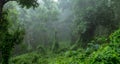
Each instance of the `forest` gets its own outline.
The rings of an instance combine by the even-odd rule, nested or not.
[[[0,64],[120,64],[120,0],[0,0]]]

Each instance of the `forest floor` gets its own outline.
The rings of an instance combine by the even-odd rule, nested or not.
[[[81,49],[75,50],[69,50],[65,52],[55,54],[55,53],[48,54],[44,55],[46,54],[40,54],[43,52],[39,53],[41,52],[34,52],[25,54],[11,58],[10,63],[13,64],[119,64],[120,62],[120,44],[103,44],[105,45],[101,45],[98,50],[96,50],[91,47],[89,47],[89,48],[85,50]]]

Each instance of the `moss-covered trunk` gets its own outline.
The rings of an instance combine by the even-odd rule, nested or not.
[[[5,18],[4,16],[3,9],[4,6],[7,1],[5,0],[0,0],[0,49],[1,53],[0,51],[2,59],[2,64],[9,64],[9,61],[10,51],[8,51],[9,49],[7,45],[8,45],[8,41],[7,43],[3,40],[5,40],[5,37],[8,31],[8,22]],[[6,45],[5,46],[5,44],[6,44]]]

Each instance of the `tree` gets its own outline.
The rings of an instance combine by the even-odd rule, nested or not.
[[[47,50],[51,48],[52,46],[53,39],[54,35],[54,30],[53,32],[55,23],[58,19],[59,11],[57,4],[58,3],[53,2],[53,0],[44,0],[44,5],[42,2],[37,8],[33,9],[32,8],[28,9],[23,8],[23,9],[18,10],[20,13],[18,17],[19,17],[19,21],[23,23],[25,27],[26,35],[25,33],[25,37],[24,41],[26,46],[27,44],[27,49],[25,50],[33,51],[37,48],[36,47],[40,45],[41,46],[45,46],[43,47]]]
[[[117,29],[117,24],[115,20],[115,14],[114,10],[110,5],[112,4],[108,5],[108,1],[103,0],[99,1],[95,0],[97,1],[91,1],[91,2],[95,2],[99,4],[93,4],[95,5],[91,4],[87,4],[88,3],[90,2],[88,0],[85,1],[87,2],[83,1],[83,2],[87,3],[82,5],[84,6],[83,7],[79,8],[81,6],[77,6],[80,5],[82,6],[81,3],[82,0],[80,1],[81,0],[77,0],[77,2],[75,4],[76,7],[73,8],[75,8],[74,11],[75,18],[74,22],[76,23],[77,29],[76,31],[78,35],[78,39],[77,41],[79,44],[80,45],[83,47],[86,47],[88,43],[96,37],[102,36],[109,37],[107,36],[111,34],[109,33],[111,33],[115,30]],[[102,29],[106,28],[107,29],[107,33],[106,34],[104,30]],[[98,28],[100,27],[102,26],[102,28]],[[80,9],[83,8],[83,10]],[[105,35],[103,34],[104,32],[105,34]],[[99,34],[100,32],[100,36]],[[99,31],[100,30],[102,31]],[[97,34],[99,35],[96,35]]]
[[[8,28],[10,23],[9,24],[9,20],[7,20],[6,16],[7,18],[7,12],[3,11],[3,8],[6,3],[10,1],[15,1],[19,3],[22,7],[24,7],[28,8],[33,7],[33,8],[38,6],[37,0],[0,0],[0,40],[1,38],[0,45],[0,49],[2,53],[2,64],[9,64],[9,60],[12,48],[14,48],[14,45],[17,44],[18,44],[23,40],[24,36],[24,30],[19,28],[19,27],[16,29],[14,33],[10,33]]]
[[[19,3],[22,7],[27,7],[28,8],[33,7],[37,7],[38,5],[37,0],[0,0],[0,16],[2,16],[3,8],[6,3],[10,1],[15,1]]]

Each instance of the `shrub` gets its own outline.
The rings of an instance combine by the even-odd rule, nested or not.
[[[120,43],[120,29],[116,31],[110,35],[110,39],[111,43]]]

